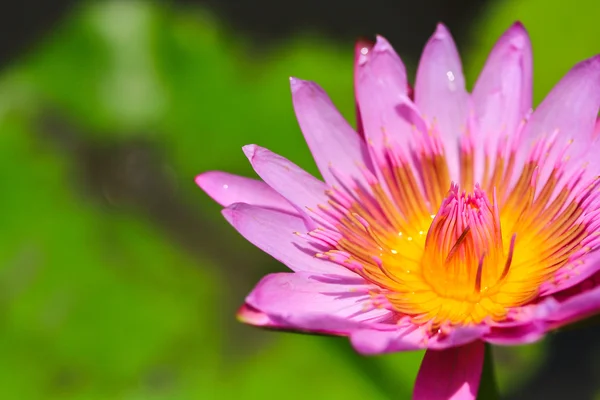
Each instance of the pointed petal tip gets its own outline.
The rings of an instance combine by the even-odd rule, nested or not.
[[[292,95],[295,95],[301,91],[309,90],[308,94],[317,91],[323,91],[321,87],[317,83],[313,81],[300,79],[294,77],[290,77],[290,83]],[[294,101],[296,98],[294,96]]]
[[[226,220],[233,226],[238,230],[238,226],[245,215],[250,212],[254,209],[260,209],[260,207],[253,206],[244,202],[238,202],[232,204],[221,210],[221,213]]]
[[[293,94],[302,88],[308,81],[303,80],[296,77],[289,77],[290,85],[292,93]]]
[[[232,225],[234,225],[235,209],[235,204],[232,205],[222,210],[221,209],[221,213],[226,220]]]
[[[504,40],[508,40],[511,46],[517,50],[522,50],[531,47],[529,36],[529,34],[525,27],[521,22],[517,21],[510,26],[506,31],[503,36]]]
[[[440,22],[436,25],[436,29],[434,33],[433,38],[440,40],[446,39],[447,38],[451,35],[449,30],[444,23]]]
[[[219,182],[218,176],[224,173],[220,171],[206,171],[196,176],[194,180],[198,187],[202,190],[208,195],[215,200],[220,203],[217,196],[215,196],[216,193],[223,189],[223,184]]]
[[[363,38],[359,38],[355,44],[355,66],[362,66],[369,60],[369,56],[373,49],[375,45],[373,41]]]
[[[249,144],[242,147],[242,150],[251,163],[252,162],[255,156],[257,151],[260,147],[254,144]]]
[[[206,191],[206,187],[209,183],[208,184],[210,177],[214,172],[215,171],[208,171],[197,175],[194,179],[195,183],[203,190]]]
[[[520,20],[516,20],[511,26],[511,28],[518,29],[524,31],[526,31],[526,27],[525,26]]]
[[[376,35],[376,42],[374,46],[374,50],[379,52],[383,52],[387,51],[392,50],[392,45],[388,42],[386,38],[380,35]]]
[[[222,192],[226,186],[223,182],[219,177],[225,173],[218,171],[207,171],[196,176],[194,180],[198,187],[219,204],[224,205],[223,202]]]
[[[239,309],[236,314],[236,319],[240,322],[246,324],[257,326],[265,326],[269,325],[270,320],[268,316],[260,311],[255,309],[247,304],[243,304]]]
[[[364,48],[370,49],[375,45],[374,41],[368,38],[364,37],[358,37],[355,43],[355,50],[357,53],[361,53]]]
[[[380,35],[376,35],[376,39],[375,42],[369,40],[363,39],[356,42],[355,49],[355,57],[358,65],[361,66],[370,60],[370,55],[374,53],[394,52],[394,50],[390,43],[384,37]]]

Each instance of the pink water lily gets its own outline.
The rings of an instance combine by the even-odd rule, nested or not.
[[[423,51],[412,94],[403,63],[387,41],[379,36],[375,44],[361,43],[356,50],[355,77],[358,131],[350,127],[318,84],[291,78],[292,97],[297,119],[324,180],[317,179],[283,157],[253,144],[242,149],[262,181],[218,172],[207,172],[197,177],[198,185],[224,207],[223,216],[248,240],[290,268],[294,272],[270,274],[262,279],[248,297],[238,316],[242,321],[258,326],[348,336],[357,352],[368,354],[427,349],[414,390],[414,399],[475,399],[483,365],[484,343],[509,345],[534,342],[551,330],[594,314],[600,307],[599,197],[600,153],[598,115],[600,104],[600,56],[578,63],[554,88],[536,110],[532,111],[532,58],[529,38],[523,26],[517,22],[497,41],[471,93],[466,92],[460,58],[448,29],[440,24]]]

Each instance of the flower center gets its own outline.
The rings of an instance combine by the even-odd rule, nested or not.
[[[474,184],[473,167],[468,147],[463,147],[461,155],[461,189],[450,181],[445,159],[440,146],[430,137],[432,146],[422,146],[413,158],[403,157],[399,150],[388,147],[377,178],[365,169],[369,188],[349,184],[334,188],[329,192],[330,202],[315,213],[322,225],[308,235],[331,248],[318,256],[327,258],[352,270],[372,284],[371,294],[373,306],[386,307],[419,323],[435,328],[445,325],[465,325],[506,319],[511,309],[529,303],[538,296],[541,285],[558,278],[557,271],[578,259],[596,245],[599,236],[590,234],[590,212],[596,213],[596,207],[589,206],[597,180],[583,188],[574,184],[579,179],[572,179],[560,184],[561,168],[553,168],[543,186],[537,184],[541,160],[531,156],[513,185],[509,187],[515,160],[496,157],[494,168],[486,167],[482,185]]]
[[[420,265],[423,278],[435,293],[444,298],[475,303],[498,287],[506,277],[509,271],[514,251],[515,235],[513,236],[507,253],[504,249],[501,230],[499,213],[497,207],[489,202],[484,192],[477,187],[473,194],[459,193],[458,187],[453,185],[448,195],[442,204],[430,227],[426,238]]]

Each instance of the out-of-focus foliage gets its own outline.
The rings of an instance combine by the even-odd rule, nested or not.
[[[233,287],[249,288],[254,282],[230,283],[239,274],[214,255],[204,255],[180,243],[181,233],[166,232],[149,211],[132,202],[117,203],[91,179],[82,148],[109,148],[144,141],[161,154],[178,203],[186,207],[191,217],[221,225],[219,208],[193,185],[193,175],[212,168],[248,175],[252,174],[240,147],[252,141],[282,154],[312,172],[317,173],[293,116],[287,77],[295,76],[320,82],[349,120],[353,121],[352,74],[353,50],[309,36],[300,37],[281,48],[259,48],[223,31],[214,20],[196,8],[180,9],[143,1],[112,1],[83,5],[27,56],[5,68],[0,78],[0,146],[3,155],[0,170],[2,221],[0,256],[0,349],[0,383],[5,399],[107,399],[278,398],[351,399],[408,398],[423,352],[368,358],[358,357],[342,339],[233,329],[233,311],[222,305],[243,298]],[[588,50],[568,42],[524,6],[498,4],[483,21],[472,65],[481,65],[483,53],[507,24],[506,18],[516,6],[532,32],[536,55],[537,88],[555,79]],[[536,366],[542,346],[499,352],[499,375],[504,388],[516,386],[514,371]],[[282,266],[256,264],[263,259],[230,229],[223,229],[220,238],[229,252],[244,252],[253,277]],[[47,115],[64,119],[74,130],[61,136],[48,127]],[[553,46],[535,46],[535,41],[555,36],[562,57],[551,57]],[[211,229],[198,225],[198,240],[215,234]],[[587,25],[580,22],[568,31],[571,39]],[[550,19],[559,17],[542,4]]]
[[[196,379],[206,381],[216,361],[219,338],[204,327],[216,320],[212,309],[200,306],[214,301],[217,278],[208,268],[200,269],[184,254],[167,241],[152,227],[134,215],[105,212],[73,192],[68,180],[73,165],[59,154],[55,154],[34,134],[31,126],[19,111],[3,114],[0,120],[0,137],[4,166],[1,170],[3,219],[0,282],[2,293],[0,304],[2,312],[2,357],[0,376],[4,397],[29,399],[46,398],[77,398],[85,393],[102,398],[120,395],[124,389],[143,391],[155,373],[174,356],[186,355],[185,349],[177,349],[185,343],[194,344],[204,356],[192,359],[185,356],[179,361],[201,371]]]

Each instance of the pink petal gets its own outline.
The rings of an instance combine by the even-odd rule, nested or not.
[[[596,250],[587,254],[574,262],[568,264],[557,272],[553,280],[543,283],[540,288],[540,295],[545,296],[566,290],[584,281],[597,273],[600,269],[600,250]]]
[[[512,135],[516,133],[520,124],[532,106],[532,64],[531,45],[527,32],[521,23],[517,22],[506,31],[500,38],[491,52],[483,69],[475,85],[472,96],[475,115],[478,125],[474,133],[476,155],[484,155],[478,150],[489,149],[490,165],[494,164],[495,151],[499,138],[505,135]],[[484,163],[482,157],[477,164]]]
[[[306,216],[307,222],[309,219],[307,212],[307,208],[316,209],[319,204],[327,204],[328,198],[325,193],[328,188],[326,184],[320,181],[299,167],[288,160],[266,149],[256,145],[245,145],[243,150],[257,174],[271,187],[294,205],[299,212]]]
[[[552,328],[560,327],[589,317],[600,313],[600,286],[599,286],[585,292],[575,295],[560,303],[556,310],[547,318],[547,323],[551,325]]]
[[[416,380],[413,396],[413,400],[476,400],[484,359],[484,342],[476,341],[461,347],[457,347],[444,350],[428,350],[425,355]]]
[[[236,315],[239,322],[257,327],[281,331],[303,331],[300,329],[296,329],[272,319],[268,314],[264,313],[245,303],[238,311]],[[309,332],[314,334],[339,335],[341,334],[337,332],[322,331],[314,330]]]
[[[551,297],[547,297],[536,303],[514,309],[509,312],[509,319],[504,321],[490,323],[490,331],[485,334],[483,338],[486,342],[501,345],[512,345],[532,343],[541,339],[548,331],[551,327],[545,320],[557,310],[558,302]]]
[[[383,160],[382,152],[387,142],[395,142],[407,150],[413,133],[413,120],[416,116],[412,110],[406,108],[405,104],[411,103],[407,95],[408,87],[405,68],[401,60],[392,47],[384,38],[379,36],[375,45],[371,48],[366,46],[360,49],[355,66],[355,90],[366,140],[371,144],[378,160]]]
[[[238,311],[236,315],[237,319],[241,322],[247,324],[260,327],[270,328],[274,328],[276,329],[281,327],[277,322],[273,321],[268,315],[258,310],[247,304],[244,304]]]
[[[218,171],[209,171],[197,176],[195,180],[199,187],[201,188],[218,203],[225,207],[235,203],[241,202],[268,208],[295,213],[295,208],[283,197],[262,181]]]
[[[600,170],[600,159],[597,155],[598,151],[598,141],[592,143],[593,135],[600,105],[600,56],[596,56],[578,64],[558,83],[534,112],[523,133],[520,157],[518,166],[522,165],[527,152],[531,149],[532,144],[538,139],[556,134],[556,144],[548,153],[548,160],[537,181],[544,182],[550,173],[555,163],[563,160],[567,157],[574,161],[573,168],[581,169],[586,162],[590,163],[586,168],[591,176],[597,175]],[[568,153],[561,153],[571,141]]]
[[[362,61],[363,57],[371,51],[374,45],[374,43],[369,40],[363,39],[359,39],[355,44],[354,72],[354,87],[355,99],[358,99],[357,90],[359,78],[359,68]],[[357,100],[356,103],[356,129],[358,133],[364,140],[365,138],[363,126],[362,119],[359,105]]]
[[[285,212],[268,209],[242,203],[236,203],[223,210],[223,216],[234,226],[236,230],[250,242],[290,268],[295,271],[305,271],[313,273],[323,273],[355,277],[354,273],[339,265],[323,259],[317,258],[315,255],[323,250],[313,245],[294,233],[299,232],[306,232],[306,227],[302,218]]]
[[[279,273],[268,275],[262,279],[246,299],[247,304],[267,315],[272,323],[294,329],[341,334],[346,334],[369,321],[385,318],[391,313],[387,310],[370,307],[371,299],[366,283],[359,277],[344,277],[320,276],[304,273]]]
[[[298,122],[317,165],[325,181],[331,185],[336,184],[337,180],[331,170],[332,166],[338,171],[365,184],[361,168],[372,169],[371,163],[366,144],[338,111],[324,91],[315,83],[294,78],[290,78],[293,102]]]
[[[532,320],[516,326],[498,327],[493,327],[490,331],[484,338],[486,342],[499,345],[516,345],[533,343],[543,338],[550,328],[549,324],[544,321]]]
[[[469,105],[469,96],[465,89],[465,84],[459,55],[450,33],[444,25],[439,24],[436,31],[425,46],[417,71],[415,86],[415,103],[425,118],[431,123],[438,128],[443,141],[452,179],[456,181],[458,177],[458,162],[459,136],[466,132],[467,120]]]
[[[353,332],[351,336],[351,341],[354,348],[359,352],[363,354],[378,354],[421,349],[427,348],[434,349],[443,349],[451,347],[460,346],[479,339],[489,332],[489,327],[485,326],[480,326],[452,328],[445,332],[440,332],[432,336],[427,332],[426,328],[417,326],[408,321],[396,324],[375,324]]]

